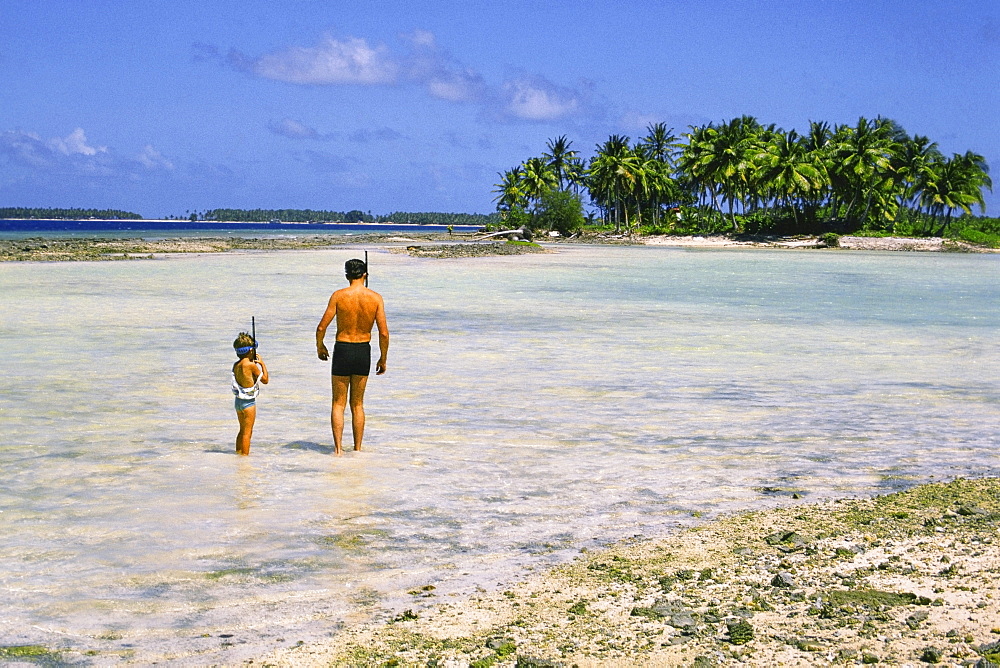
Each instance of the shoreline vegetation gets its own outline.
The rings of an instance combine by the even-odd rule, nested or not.
[[[402,611],[380,610],[373,622],[348,627],[327,641],[285,648],[251,662],[255,665],[302,666],[460,666],[485,667],[569,666],[886,665],[961,665],[986,667],[1000,664],[1000,478],[981,478],[927,484],[883,496],[800,503],[792,493],[785,507],[734,513],[666,537],[627,539],[599,551],[583,552],[571,562],[486,591],[444,600],[431,582],[410,592],[412,607]]]
[[[553,237],[545,239],[544,245],[510,240],[481,239],[478,234],[414,233],[368,233],[353,235],[307,235],[260,237],[181,237],[157,239],[82,237],[33,237],[17,239],[0,239],[0,262],[93,261],[154,259],[159,255],[186,253],[214,253],[234,251],[265,251],[319,249],[365,244],[381,245],[393,252],[406,252],[414,256],[443,258],[518,254],[547,251],[564,244],[648,245],[703,248],[825,249],[983,253],[992,253],[1000,250],[958,240],[936,237],[918,238],[853,236],[797,236],[791,237],[748,235],[659,235],[635,236],[585,232],[571,238]]]
[[[746,115],[726,121],[693,127],[679,135],[662,123],[648,124],[646,136],[635,140],[619,134],[595,146],[593,157],[584,158],[565,135],[549,140],[544,153],[500,174],[494,189],[496,207],[507,226],[557,230],[565,234],[596,222],[626,233],[814,235],[855,234],[912,237],[947,237],[995,247],[1000,246],[1000,219],[972,216],[973,206],[985,213],[984,190],[993,190],[986,158],[972,151],[946,157],[929,137],[911,136],[895,121],[881,117],[871,120],[862,117],[853,125],[811,121],[804,135]],[[582,208],[587,201],[593,210],[585,216]]]

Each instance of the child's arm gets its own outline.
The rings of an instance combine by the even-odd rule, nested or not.
[[[260,376],[260,382],[264,384],[268,384],[269,380],[269,376],[267,368],[264,362],[258,353],[255,361],[257,365],[259,365],[261,369]]]

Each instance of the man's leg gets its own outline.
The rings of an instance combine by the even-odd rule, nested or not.
[[[368,378],[366,375],[352,375],[350,378],[350,402],[352,417],[352,427],[354,446],[354,451],[360,451],[361,449],[365,423],[365,416],[363,404],[365,391]]]
[[[349,387],[351,383],[351,376],[342,376],[332,375],[332,395],[331,424],[335,448],[335,455],[339,456],[342,455],[342,440],[344,425],[344,414],[348,399]]]

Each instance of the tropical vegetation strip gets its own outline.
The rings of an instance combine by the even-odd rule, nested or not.
[[[1000,479],[991,478],[922,485],[911,490],[868,499],[853,499],[804,504],[728,516],[660,540],[633,539],[596,553],[583,553],[575,561],[501,590],[458,600],[436,599],[433,582],[414,590],[411,609],[385,613],[385,621],[348,629],[326,643],[286,649],[266,658],[264,665],[409,666],[656,666],[934,664],[991,666],[1000,662]]]
[[[645,136],[634,143],[627,136],[613,135],[597,146],[591,159],[582,157],[565,135],[549,141],[546,152],[504,172],[495,187],[497,209],[509,225],[571,230],[583,224],[582,204],[587,200],[598,210],[587,221],[611,226],[620,233],[715,234],[881,234],[912,237],[947,236],[985,245],[1000,243],[1000,220],[971,216],[974,207],[985,210],[983,191],[992,187],[985,158],[971,151],[946,157],[929,137],[908,135],[899,124],[887,118],[859,119],[855,125],[812,122],[805,135],[761,123],[754,117],[746,116],[692,128],[679,136],[663,123],[649,125]]]

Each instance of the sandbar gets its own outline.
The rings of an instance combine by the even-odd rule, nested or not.
[[[413,606],[381,620],[343,630],[326,642],[281,650],[255,663],[285,666],[345,665],[452,666],[669,666],[888,664],[994,665],[1000,658],[1000,478],[983,478],[927,484],[885,496],[806,503],[730,515],[663,538],[625,540],[604,550],[581,554],[574,561],[497,589],[451,600],[435,598],[433,582],[411,592]]]

